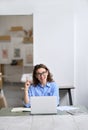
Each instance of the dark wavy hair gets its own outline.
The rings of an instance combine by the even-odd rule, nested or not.
[[[35,86],[39,84],[40,83],[38,79],[36,77],[36,73],[38,69],[43,68],[47,71],[48,71],[47,80],[47,82],[53,82],[54,81],[52,77],[54,76],[50,73],[50,71],[47,67],[46,65],[42,64],[38,64],[34,66],[33,73],[33,85]]]

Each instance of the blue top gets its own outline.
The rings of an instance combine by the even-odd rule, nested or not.
[[[32,96],[56,96],[57,98],[57,105],[59,105],[59,89],[56,83],[54,82],[49,82],[44,86],[42,88],[41,84],[38,84],[36,87],[33,85],[30,86],[28,92],[29,98]],[[25,104],[24,102],[24,106],[26,107],[30,107],[31,106],[29,102],[29,104]]]

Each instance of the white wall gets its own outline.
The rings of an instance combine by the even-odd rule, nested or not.
[[[34,64],[39,63],[44,63],[48,65],[54,75],[55,79],[58,83],[60,85],[73,85],[74,71],[74,43],[73,24],[73,13],[71,8],[70,5],[66,4],[68,5],[64,7],[64,4],[62,4],[62,8],[60,7],[61,5],[57,4],[59,5],[51,5],[48,11],[48,7],[47,6],[41,7],[40,12],[38,9],[38,13],[35,13],[34,16],[34,55]]]
[[[84,105],[88,107],[88,100],[87,102],[88,96],[88,1],[84,0],[85,1],[78,1],[78,3],[76,3],[75,14],[75,24],[76,28],[75,28],[76,33],[75,48],[76,46],[75,55],[75,84],[76,88],[75,97],[75,103],[77,104]]]
[[[87,106],[87,100],[86,100],[88,96],[87,92],[88,88],[87,89],[88,83],[87,84],[88,71],[88,67],[87,48],[88,44],[87,43],[88,39],[87,35],[88,31],[88,15],[88,4],[86,0],[75,0],[75,4],[73,2],[74,0],[60,0],[62,1],[54,0],[36,0],[26,0],[26,3],[25,0],[19,0],[12,1],[14,0],[9,0],[8,2],[4,0],[0,2],[0,14],[28,14],[33,13],[34,17],[34,64],[39,63],[44,63],[49,66],[49,67],[54,75],[55,80],[57,81],[59,85],[74,85],[76,86],[75,93],[75,104],[82,104]],[[73,8],[75,9],[73,13]],[[74,50],[75,47],[75,52]]]

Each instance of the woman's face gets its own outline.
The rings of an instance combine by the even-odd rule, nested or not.
[[[43,83],[47,82],[48,71],[46,69],[42,68],[41,68],[37,70],[36,73],[36,78],[41,82],[39,83]]]

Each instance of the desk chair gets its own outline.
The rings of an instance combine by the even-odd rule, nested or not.
[[[72,96],[71,90],[76,88],[73,86],[60,86],[59,90],[62,91],[66,90],[68,94],[69,98],[69,105],[73,105]]]
[[[7,102],[5,97],[3,93],[3,90],[0,89],[0,109],[4,107],[7,107]]]
[[[2,87],[2,73],[0,73],[0,109],[4,107],[7,107],[7,102],[5,97],[4,94]]]

